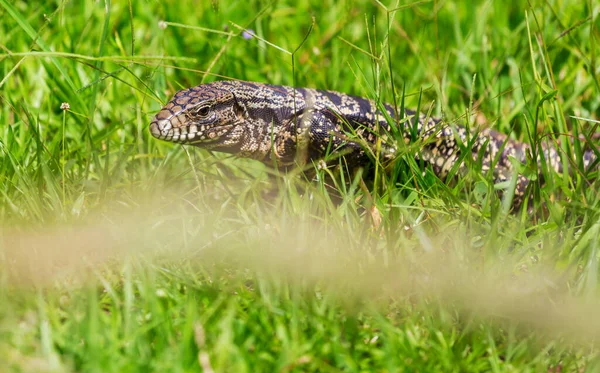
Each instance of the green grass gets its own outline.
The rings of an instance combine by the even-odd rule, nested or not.
[[[337,90],[417,109],[473,129],[488,126],[534,145],[543,139],[559,140],[566,161],[576,162],[593,141],[600,116],[600,9],[594,1],[433,1],[381,4],[375,1],[172,1],[37,2],[0,0],[0,291],[0,371],[18,372],[121,371],[287,372],[394,371],[597,371],[600,367],[595,340],[600,336],[598,264],[600,199],[593,174],[558,175],[542,169],[546,183],[534,181],[529,191],[535,204],[533,215],[524,209],[508,214],[490,179],[472,159],[468,174],[441,181],[414,158],[423,141],[402,148],[398,160],[365,185],[358,177],[339,184],[335,202],[323,180],[309,183],[294,175],[274,175],[256,162],[155,141],[146,130],[151,117],[177,90],[221,78],[229,78]],[[585,138],[568,147],[566,132]],[[258,37],[243,39],[242,29],[252,29]],[[536,164],[531,161],[522,172],[536,174]]]

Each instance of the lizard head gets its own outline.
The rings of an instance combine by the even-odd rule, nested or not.
[[[150,132],[154,137],[171,142],[194,145],[205,148],[216,149],[223,147],[234,147],[243,133],[240,129],[243,121],[245,110],[240,106],[230,88],[231,82],[214,82],[178,91],[172,99],[159,111],[150,124]]]

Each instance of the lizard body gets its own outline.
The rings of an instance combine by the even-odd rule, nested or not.
[[[509,139],[503,134],[487,128],[471,136],[464,127],[448,125],[434,118],[406,110],[406,120],[398,122],[398,128],[390,128],[388,118],[399,119],[393,106],[385,104],[379,110],[374,101],[337,92],[305,88],[296,88],[241,81],[218,81],[179,91],[152,120],[150,130],[154,137],[176,143],[187,144],[255,159],[275,167],[286,168],[317,161],[329,154],[342,154],[350,168],[367,164],[378,139],[382,139],[384,153],[392,158],[396,148],[388,145],[391,132],[399,128],[406,144],[415,136],[428,139],[417,157],[428,163],[439,177],[445,177],[459,160],[458,169],[466,167],[461,157],[461,149],[470,149],[475,160],[481,158],[483,172],[493,167],[494,183],[509,181],[515,172],[511,157],[522,163],[526,163],[529,145]],[[562,173],[563,167],[558,151],[550,145],[542,144],[543,155],[552,169]],[[517,173],[516,199],[524,194],[529,179]],[[592,151],[586,151],[582,162],[586,169],[597,159]]]

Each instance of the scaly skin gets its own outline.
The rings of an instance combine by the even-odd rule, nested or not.
[[[377,139],[381,139],[383,152],[387,158],[393,157],[396,148],[385,144],[390,142],[390,127],[384,115],[371,100],[331,91],[270,85],[244,81],[218,81],[179,91],[151,122],[150,131],[154,137],[176,143],[187,144],[258,160],[270,166],[285,168],[317,161],[331,154],[341,154],[350,167],[366,165],[373,153]],[[473,159],[481,158],[483,172],[493,166],[494,183],[500,183],[511,179],[514,171],[510,156],[525,164],[529,145],[509,139],[505,135],[486,128],[469,139],[466,129],[460,126],[452,126],[421,114],[416,123],[416,136],[428,139],[417,157],[430,164],[439,177],[444,178],[460,157],[461,150],[470,143]],[[560,156],[554,147],[543,144],[542,149],[547,163],[558,172],[563,172]],[[402,122],[402,135],[406,143],[411,142],[411,129],[414,133],[415,112],[406,111],[407,120]],[[520,203],[529,180],[522,175],[516,175],[515,203]],[[595,159],[594,152],[585,152],[583,163],[586,169]],[[390,118],[397,118],[394,108],[389,105],[383,105]],[[457,167],[464,169],[464,162]]]

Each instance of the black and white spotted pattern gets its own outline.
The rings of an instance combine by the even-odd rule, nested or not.
[[[177,143],[187,144],[259,160],[271,166],[286,168],[318,161],[330,154],[343,154],[348,165],[359,166],[368,163],[377,140],[381,138],[382,148],[389,158],[393,158],[396,147],[388,135],[392,130],[383,113],[378,110],[374,101],[337,92],[239,81],[218,81],[179,91],[151,122],[150,131],[155,138]],[[461,152],[469,146],[474,159],[481,161],[483,171],[487,172],[492,167],[496,183],[510,180],[515,172],[511,157],[522,163],[526,162],[530,149],[528,145],[508,139],[505,135],[486,128],[469,139],[465,128],[444,123],[437,119],[406,111],[408,119],[397,125],[406,143],[411,142],[411,130],[426,143],[417,156],[429,164],[437,175],[444,178],[461,157]],[[541,148],[548,163],[556,172],[564,172],[560,156],[554,147],[544,144]],[[521,175],[517,175],[516,202],[525,192],[529,180]],[[595,153],[587,151],[582,162],[586,168],[596,160]],[[391,119],[399,118],[391,105],[383,105]],[[458,165],[459,171],[466,167],[463,161]]]

